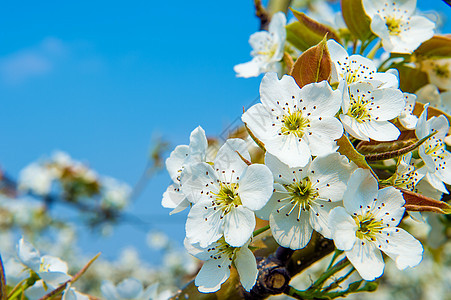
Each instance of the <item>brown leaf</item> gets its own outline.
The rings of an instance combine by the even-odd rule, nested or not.
[[[439,213],[443,214],[447,214],[451,213],[451,206],[443,201],[436,200],[414,192],[397,187],[395,187],[402,192],[404,197],[405,203],[404,207],[409,211],[427,211]]]
[[[315,46],[310,48],[300,55],[300,56],[296,61],[291,71],[291,74],[297,83],[301,88],[309,83],[318,82],[325,80],[329,80],[331,73],[332,67],[332,63],[327,46],[326,38],[324,38],[319,44]]]

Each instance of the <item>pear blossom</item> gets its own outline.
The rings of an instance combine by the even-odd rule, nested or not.
[[[203,162],[187,165],[181,175],[181,185],[182,191],[188,198],[190,202],[194,203],[188,215],[186,226],[186,235],[191,244],[199,242],[200,247],[205,247],[224,236],[226,242],[234,247],[241,247],[251,236],[256,224],[254,211],[261,209],[270,198],[273,190],[273,180],[271,172],[265,165],[257,164],[247,165],[239,155],[250,161],[250,156],[248,152],[246,143],[240,139],[229,139],[220,149],[214,161],[214,166]]]
[[[140,280],[133,278],[127,278],[122,281],[116,286],[110,281],[104,280],[101,285],[101,290],[102,294],[106,299],[111,300],[152,300],[156,299],[157,293],[158,284],[153,284],[144,289]]]
[[[71,278],[71,276],[67,274],[68,270],[67,263],[56,257],[47,255],[41,256],[38,250],[33,247],[33,245],[21,238],[17,247],[17,254],[20,261],[31,270],[38,275],[41,280],[39,280],[31,287],[26,290],[26,296],[31,300],[40,298],[58,286]]]
[[[418,117],[413,114],[413,110],[415,105],[415,101],[417,97],[415,94],[405,93],[403,93],[404,98],[406,103],[404,108],[400,115],[398,116],[398,120],[404,128],[409,129],[413,129],[415,128],[418,121]]]
[[[255,77],[261,74],[261,73],[279,71],[281,67],[280,61],[282,60],[284,53],[284,49],[286,37],[286,31],[285,27],[286,23],[286,19],[285,14],[281,12],[278,12],[273,15],[269,25],[268,31],[262,31],[254,33],[250,37],[249,42],[253,49],[251,53],[253,58],[250,62],[239,64],[234,67],[234,71],[236,72],[238,77],[243,77],[247,78],[251,77]]]
[[[451,58],[444,58],[440,59],[428,59],[421,62],[421,70],[425,72],[428,76],[429,82],[433,84],[439,88],[443,90],[451,90]]]
[[[363,0],[362,2],[365,13],[371,18],[371,29],[374,34],[381,38],[384,49],[389,52],[400,53],[412,53],[422,43],[432,37],[434,33],[435,23],[431,21],[427,18],[422,16],[414,15],[417,0],[380,0],[376,1],[372,0]]]
[[[208,144],[205,131],[199,126],[191,132],[190,139],[190,145],[180,145],[175,148],[165,162],[168,172],[173,182],[167,189],[163,195],[162,206],[166,208],[173,208],[170,214],[173,214],[182,211],[190,205],[189,201],[181,191],[180,186],[180,175],[185,166],[191,163],[204,162],[206,161],[207,150]]]
[[[444,183],[451,184],[451,154],[446,150],[446,146],[444,140],[449,130],[449,123],[447,119],[443,114],[438,117],[432,117],[427,121],[427,113],[428,105],[426,104],[422,113],[419,118],[415,133],[419,140],[436,131],[437,133],[426,140],[418,149],[419,155],[427,168],[427,172],[425,176],[429,183],[435,188],[444,193],[448,193]]]
[[[386,72],[377,72],[377,68],[374,62],[367,58],[357,54],[349,56],[345,48],[332,39],[328,39],[327,45],[333,65],[331,76],[331,82],[335,83],[339,82],[339,88],[342,90],[349,85],[358,82],[367,82],[378,88],[380,87],[389,88],[398,88],[399,84],[398,76],[396,75],[390,70]]]
[[[381,251],[394,260],[398,269],[402,270],[408,267],[414,267],[422,261],[423,248],[420,242],[403,229],[396,227],[400,222],[405,210],[403,206],[405,202],[400,191],[391,186],[379,190],[377,181],[371,174],[369,170],[357,169],[351,176],[343,200],[344,207],[336,207],[329,214],[329,224],[335,245],[339,249],[345,251],[346,256],[364,280],[370,281],[382,276],[385,266]]]
[[[104,177],[101,181],[102,193],[101,206],[106,208],[121,209],[125,208],[129,202],[132,191],[131,187],[127,184],[110,177]]]
[[[200,292],[209,293],[218,291],[223,283],[229,278],[232,265],[236,267],[239,275],[241,284],[245,290],[250,291],[255,284],[258,273],[256,260],[252,252],[249,248],[250,239],[244,243],[241,247],[234,247],[230,245],[221,237],[219,240],[206,247],[201,247],[197,244],[191,244],[185,238],[185,247],[190,254],[199,259],[205,261],[195,280],[195,284]]]
[[[336,152],[327,156],[316,158],[304,167],[291,168],[269,153],[266,153],[265,163],[273,173],[275,182],[273,195],[264,208],[257,212],[257,216],[265,220],[269,220],[272,233],[279,245],[296,250],[306,247],[311,238],[313,229],[328,238],[332,237],[327,222],[329,211],[340,203],[350,175],[356,165],[350,163],[346,157]]]
[[[19,189],[26,191],[30,191],[37,195],[44,196],[49,194],[51,190],[52,182],[57,178],[54,172],[44,166],[37,163],[32,163],[26,167],[20,172],[18,181]]]
[[[426,174],[426,168],[416,168],[414,163],[411,163],[412,157],[412,153],[410,152],[399,158],[396,171],[394,175],[393,182],[393,186],[399,187],[405,189],[412,191],[415,191],[415,187]]]
[[[417,101],[423,103],[429,103],[431,107],[437,108],[447,114],[451,114],[451,91],[441,92],[441,94],[439,90],[436,85],[431,84],[427,84],[416,91],[415,93],[417,96]]]
[[[339,116],[344,128],[349,134],[358,139],[367,141],[371,139],[378,141],[387,141],[396,140],[400,133],[399,129],[394,125],[388,121],[399,116],[405,107],[405,101],[401,90],[390,88],[383,88],[375,89],[371,83],[360,82],[352,84],[349,88],[344,91],[342,110],[344,112]]]
[[[90,298],[86,295],[83,294],[79,292],[69,284],[68,284],[66,289],[63,291],[61,300],[89,300]]]
[[[335,116],[341,105],[341,92],[332,90],[327,81],[308,84],[300,89],[292,76],[284,76],[279,80],[276,73],[268,73],[263,77],[260,87],[261,102],[253,106],[242,115],[242,120],[254,135],[258,139],[265,145],[266,150],[290,167],[305,166],[309,161],[311,156],[323,156],[334,152],[337,148],[335,140],[341,137],[343,132],[343,127]]]

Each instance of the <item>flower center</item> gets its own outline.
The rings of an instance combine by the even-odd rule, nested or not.
[[[310,206],[310,202],[315,200],[319,195],[316,189],[312,188],[312,183],[308,177],[305,178],[298,182],[296,182],[290,185],[285,185],[285,188],[288,192],[290,196],[290,201],[293,205],[293,210],[298,204],[300,209],[305,210],[303,211],[309,210]]]
[[[401,24],[400,20],[395,18],[396,17],[388,17],[385,19],[386,25],[388,28],[390,36],[391,35],[399,35],[401,32],[400,24]]]
[[[308,119],[302,116],[302,112],[300,111],[296,111],[296,112],[286,115],[283,116],[281,132],[285,135],[294,134],[296,137],[300,138],[304,135],[304,131],[306,127],[307,127],[309,123]]]
[[[239,248],[240,247],[234,247],[230,246],[227,242],[226,243],[224,237],[221,237],[213,246],[207,249],[207,252],[211,253],[210,258],[217,260],[220,259],[225,256],[225,257],[229,257],[230,262],[234,259],[235,253]]]
[[[347,114],[349,115],[361,123],[370,120],[370,115],[366,106],[368,103],[368,101],[364,100],[362,96],[357,96],[356,100],[352,95],[351,97],[351,106]]]
[[[425,147],[424,148],[425,154],[435,158],[438,158],[443,159],[444,157],[443,153],[445,152],[444,145],[443,141],[441,139],[437,138],[434,136],[430,137],[425,143]]]
[[[378,221],[376,221],[374,217],[371,213],[367,212],[364,216],[360,215],[356,216],[353,217],[355,222],[358,227],[358,229],[356,232],[356,237],[360,239],[364,239],[373,241],[375,240],[375,236],[378,232],[379,234],[382,228],[383,230],[382,220]]]
[[[228,183],[220,182],[220,188],[218,193],[211,193],[217,198],[213,202],[213,206],[218,206],[222,210],[221,219],[228,213],[230,212],[233,207],[237,207],[242,204],[240,197],[237,192],[238,187],[238,183]]]
[[[433,69],[437,77],[444,78],[449,78],[450,76],[449,64],[447,63],[445,64],[440,64],[442,65],[436,64]]]

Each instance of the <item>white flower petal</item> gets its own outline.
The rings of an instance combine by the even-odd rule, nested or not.
[[[237,206],[239,207],[232,208],[230,212],[224,216],[224,237],[226,242],[230,245],[234,247],[240,247],[244,245],[251,237],[256,224],[255,215],[252,211],[242,206]]]
[[[208,142],[205,133],[204,129],[200,126],[197,127],[197,128],[192,131],[190,136],[189,153],[189,163],[200,162],[204,162],[206,159],[206,154],[208,146]]]
[[[398,269],[402,270],[408,267],[413,267],[417,265],[421,262],[423,253],[423,248],[420,242],[407,232],[400,228],[386,228],[382,230],[381,236],[376,237],[381,246],[379,249],[381,250],[396,262],[396,265]]]
[[[228,258],[229,257],[224,256],[223,258],[218,260],[212,259],[206,261],[197,275],[195,279],[195,285],[198,286],[199,291],[203,293],[210,293],[218,291],[223,283],[228,279],[230,275],[230,271],[229,267],[231,263]]]
[[[363,132],[359,123],[357,120],[345,114],[340,114],[340,116],[339,117],[346,132],[350,134],[352,136],[360,140],[369,141],[369,137],[366,134],[366,132]]]
[[[338,249],[343,250],[349,250],[353,247],[357,240],[356,236],[357,226],[353,219],[346,211],[343,207],[336,207],[330,211],[328,222],[335,245]]]
[[[100,288],[102,294],[105,299],[118,300],[119,300],[119,296],[116,290],[116,288],[115,286],[111,281],[107,280],[103,280]]]
[[[346,256],[364,280],[371,281],[381,276],[383,273],[385,265],[380,251],[372,242],[357,240],[352,249],[348,251],[345,251]]]
[[[245,78],[256,77],[262,73],[262,67],[261,58],[259,57],[254,57],[251,61],[244,63],[239,64],[234,66],[233,70],[237,73],[236,76]]]
[[[309,211],[301,211],[300,216],[299,215],[299,206],[289,214],[292,207],[293,206],[289,204],[284,207],[274,211],[270,216],[270,225],[272,233],[278,244],[284,247],[290,248],[294,250],[304,248],[308,243],[310,241],[313,230],[309,221]]]
[[[46,284],[53,286],[58,286],[71,278],[72,277],[68,275],[64,272],[37,272],[40,278],[44,280]]]
[[[202,162],[189,165],[185,167],[181,175],[181,188],[182,192],[188,199],[192,203],[196,203],[202,200],[210,199],[208,192],[212,191],[217,191],[216,183],[218,178],[217,179],[216,173],[210,165]]]
[[[317,156],[323,156],[335,152],[338,147],[337,146],[335,140],[340,138],[343,133],[343,127],[340,121],[333,117],[320,117],[320,119],[311,119],[310,124],[309,134],[305,136],[308,142],[312,155]]]
[[[403,110],[405,106],[405,99],[401,91],[397,89],[389,88],[383,88],[379,89],[373,90],[371,94],[374,98],[368,106],[369,109],[371,109],[371,116],[378,117],[377,121],[384,121],[388,120],[393,119],[400,115]]]
[[[256,216],[261,219],[264,220],[269,220],[269,217],[271,213],[275,210],[278,205],[278,200],[279,200],[286,197],[287,193],[286,189],[280,184],[275,182],[274,187],[274,191],[271,197],[263,208],[257,211],[255,211]]]
[[[372,211],[374,216],[379,220],[380,218],[383,222],[383,224],[387,224],[392,227],[397,226],[400,222],[404,214],[405,210],[404,206],[405,202],[401,192],[393,187],[385,187],[387,188],[380,189],[377,198],[374,202]]]
[[[246,291],[250,291],[255,284],[257,278],[258,272],[256,260],[253,254],[248,247],[243,247],[236,252],[236,256],[234,261],[235,265],[240,277],[240,281],[243,287]]]
[[[302,167],[306,166],[309,162],[311,158],[311,154],[310,149],[305,139],[301,139],[291,134],[287,135],[282,135],[280,138],[269,141],[266,141],[266,148],[267,152],[271,153],[284,163],[288,165],[290,168],[295,167]]]
[[[305,167],[292,168],[288,167],[288,165],[282,162],[275,156],[267,152],[266,151],[265,158],[265,163],[272,173],[276,182],[282,184],[291,184],[295,180],[308,176],[310,172],[308,172],[309,168],[310,168],[308,163]]]
[[[276,114],[284,113],[282,107],[286,107],[286,109],[294,110],[294,105],[297,100],[301,99],[300,94],[300,88],[296,83],[293,77],[285,75],[279,80],[276,73],[267,73],[263,78],[260,87],[260,95],[262,104],[269,110],[274,109]]]
[[[212,252],[211,249],[209,252],[207,249],[200,247],[199,243],[191,244],[187,238],[185,238],[184,241],[184,246],[188,253],[201,260],[208,260],[211,258],[211,254],[215,254],[217,251]],[[218,243],[214,243],[210,245],[209,244],[209,249],[218,246]]]
[[[243,206],[253,211],[259,210],[267,203],[272,194],[273,190],[273,175],[267,166],[260,164],[253,164],[248,166],[238,182],[239,186],[237,190],[242,202]]]
[[[313,229],[321,234],[325,237],[331,239],[333,238],[331,230],[329,224],[329,215],[331,210],[342,203],[336,202],[331,202],[316,200],[316,202],[310,206],[310,223]]]
[[[199,243],[200,247],[205,247],[218,240],[223,235],[224,227],[224,218],[221,219],[222,211],[214,209],[211,205],[211,201],[207,199],[198,202],[192,207],[188,215],[186,226],[186,236],[191,244]]]
[[[121,298],[130,299],[134,299],[138,297],[142,292],[143,290],[142,283],[138,280],[134,278],[127,278],[120,282],[117,286],[117,292]]]
[[[179,145],[172,151],[170,155],[166,160],[165,162],[167,170],[173,182],[177,182],[179,181],[178,177],[180,176],[180,169],[181,171],[183,165],[189,154],[189,146],[185,145]]]
[[[328,116],[332,117],[337,113],[340,108],[341,104],[341,92],[337,90],[332,90],[332,89],[327,81],[323,81],[316,83],[311,83],[303,86],[299,93],[299,98],[295,98],[295,103],[299,109],[305,107],[305,112],[309,113],[311,114],[310,118],[322,116],[324,117]]]
[[[224,145],[219,149],[214,162],[214,167],[220,175],[219,174],[221,181],[228,182],[236,182],[236,177],[241,175],[246,168],[247,168],[247,164],[242,160],[238,154],[239,153],[246,159],[250,161],[251,159],[248,151],[246,142],[244,140],[235,138],[237,139],[228,139]]]
[[[382,121],[380,122],[372,120],[367,122],[361,123],[360,130],[362,132],[367,136],[372,139],[378,141],[392,141],[398,138],[400,134],[400,130],[393,124],[387,121]]]
[[[343,194],[346,189],[348,181],[352,171],[354,171],[355,165],[350,163],[346,156],[341,155],[336,152],[324,157],[317,157],[312,163],[310,169],[314,171],[310,176],[312,182],[316,182],[315,186],[318,190],[319,195],[322,199],[334,201],[339,201],[343,199]]]
[[[17,246],[17,252],[18,256],[22,263],[34,271],[38,271],[40,267],[41,261],[40,254],[38,250],[34,248],[32,244],[26,241],[22,238],[21,238]]]
[[[351,174],[348,183],[348,187],[344,194],[343,198],[343,202],[344,206],[349,213],[352,214],[354,213],[361,214],[366,211],[372,206],[373,200],[377,198],[378,192],[378,185],[377,181],[368,169],[363,169],[359,168]]]
[[[271,113],[263,104],[259,103],[254,105],[245,112],[242,116],[242,120],[248,127],[253,134],[264,143],[269,140],[273,140],[276,136],[277,137],[280,130],[280,121],[277,123],[276,116]]]

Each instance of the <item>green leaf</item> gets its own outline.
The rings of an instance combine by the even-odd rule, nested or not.
[[[332,67],[332,63],[327,46],[326,38],[324,38],[319,44],[315,46],[310,48],[300,55],[293,66],[291,73],[296,82],[301,88],[307,84],[315,82],[319,82],[325,80],[329,80],[331,73]]]
[[[360,286],[362,282],[361,280],[354,282],[350,284],[349,285],[348,289],[346,290],[349,292],[355,292]]]
[[[430,39],[422,43],[414,52],[415,55],[421,56],[441,58],[451,57],[451,35],[435,35]]]
[[[335,30],[308,17],[304,13],[291,9],[294,15],[298,21],[290,24],[286,26],[287,32],[287,40],[301,51],[304,51],[313,46],[318,44],[326,34],[328,39],[333,39],[340,43],[341,41],[339,36]]]
[[[362,41],[368,40],[373,34],[371,31],[370,26],[371,21],[369,17],[365,13],[364,8],[363,10],[362,0],[342,0],[341,3],[343,17],[348,28],[351,33],[356,37]]]
[[[358,291],[366,291],[371,292],[375,291],[378,287],[379,283],[376,281],[367,281],[364,286]]]
[[[404,92],[413,93],[423,86],[429,83],[428,77],[426,73],[417,68],[413,68],[408,66],[403,65],[398,67],[397,68],[399,72],[400,89]]]
[[[374,173],[372,169],[368,164],[364,156],[357,151],[349,140],[344,134],[340,139],[337,140],[337,144],[339,147],[337,151],[341,154],[346,156],[350,161],[354,162],[357,166],[361,168],[370,170],[373,175],[377,180],[378,176]]]

